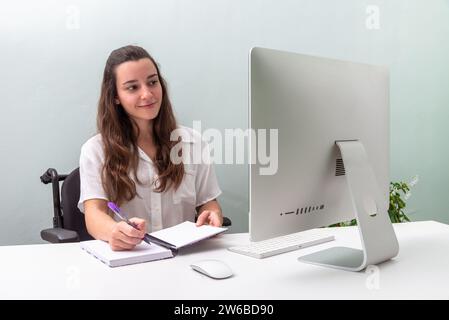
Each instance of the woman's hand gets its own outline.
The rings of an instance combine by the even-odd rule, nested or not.
[[[142,241],[146,231],[146,223],[145,219],[135,218],[128,219],[135,224],[136,228],[133,227],[123,221],[117,222],[113,227],[109,241],[109,245],[113,251],[131,250],[138,244]]]
[[[222,226],[223,222],[223,217],[220,211],[212,210],[205,210],[201,212],[201,213],[198,217],[196,224],[196,226],[200,226],[206,224],[207,224],[218,227]]]

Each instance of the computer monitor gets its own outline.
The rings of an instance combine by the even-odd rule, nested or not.
[[[389,259],[398,253],[398,243],[388,216],[389,192],[389,73],[386,67],[337,60],[257,47],[250,50],[249,127],[253,130],[278,129],[278,164],[277,173],[270,175],[261,174],[262,164],[250,159],[250,237],[253,242],[350,220],[357,218],[363,250],[335,247],[300,259],[305,262],[352,270],[361,270],[367,266]],[[250,138],[251,151],[256,141]]]

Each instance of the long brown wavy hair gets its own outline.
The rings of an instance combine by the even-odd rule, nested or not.
[[[139,160],[137,141],[139,130],[136,123],[125,111],[122,105],[114,103],[117,96],[116,77],[116,69],[118,65],[128,61],[135,61],[146,58],[150,59],[156,68],[162,90],[162,101],[158,115],[153,121],[153,135],[156,146],[156,159],[154,163],[158,174],[157,187],[153,188],[157,192],[162,192],[171,187],[178,188],[184,176],[184,167],[182,163],[175,165],[170,159],[170,150],[178,141],[170,141],[170,133],[177,128],[177,124],[168,95],[166,82],[163,78],[155,61],[145,49],[137,46],[128,45],[112,51],[106,62],[101,88],[101,93],[98,104],[97,125],[98,130],[102,137],[105,157],[102,173],[102,183],[109,200],[121,204],[131,200],[137,195],[136,186],[130,175],[133,174],[136,182],[141,184],[137,176],[137,168]]]

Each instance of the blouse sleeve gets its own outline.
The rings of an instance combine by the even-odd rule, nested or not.
[[[203,160],[197,167],[196,177],[195,181],[196,195],[196,207],[200,206],[218,197],[222,192],[218,184],[217,177],[216,178],[214,167],[210,160],[210,156],[208,143],[204,141],[201,141],[202,146]]]
[[[80,198],[78,204],[79,210],[84,213],[84,206],[83,202],[90,199],[101,199],[108,200],[102,184],[101,177],[101,172],[104,161],[104,153],[100,141],[94,137],[88,141],[82,146],[79,163],[80,169]]]

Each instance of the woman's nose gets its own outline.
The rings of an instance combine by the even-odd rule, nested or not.
[[[145,99],[152,97],[153,95],[152,91],[148,88],[145,88],[144,86],[141,98],[144,100]]]

